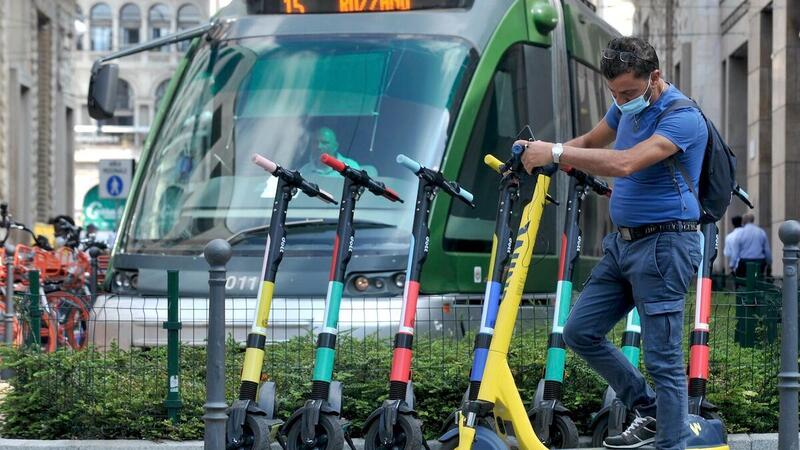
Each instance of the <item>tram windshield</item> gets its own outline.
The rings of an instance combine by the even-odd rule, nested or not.
[[[406,234],[411,225],[417,178],[394,161],[400,152],[434,168],[439,165],[468,74],[472,52],[464,41],[448,38],[382,36],[348,36],[344,37],[258,37],[205,44],[195,51],[164,117],[164,121],[142,164],[146,165],[130,220],[122,234],[122,250],[129,253],[195,253],[212,238],[228,238],[244,230],[268,224],[278,180],[251,163],[251,154],[260,153],[287,168],[296,170],[339,199],[343,178],[319,163],[319,155],[326,152],[362,169],[401,193],[406,203],[391,203],[366,192],[360,201],[355,220]],[[310,220],[330,222],[338,217],[338,207],[299,194],[291,202],[287,222]]]

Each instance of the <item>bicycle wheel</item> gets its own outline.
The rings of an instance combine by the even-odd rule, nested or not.
[[[59,334],[58,339],[60,344],[75,350],[79,350],[85,348],[88,341],[87,336],[89,317],[89,312],[80,298],[68,292],[60,291],[57,291],[46,294],[48,303],[54,310],[59,323]]]

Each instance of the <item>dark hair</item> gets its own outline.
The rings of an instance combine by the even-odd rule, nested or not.
[[[733,216],[731,219],[732,224],[734,228],[738,228],[742,226],[742,216],[740,216],[736,215],[738,216]]]
[[[601,70],[605,78],[609,80],[613,79],[622,74],[629,72],[633,72],[638,79],[648,75],[653,71],[659,68],[659,61],[655,50],[650,43],[643,39],[636,37],[619,37],[613,39],[608,43],[607,48],[613,50],[632,53],[637,57],[629,62],[623,62],[618,57],[613,59],[608,59],[601,57]]]

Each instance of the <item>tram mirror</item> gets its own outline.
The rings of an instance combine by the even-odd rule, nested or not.
[[[531,12],[534,25],[539,33],[546,35],[556,28],[558,21],[558,14],[553,6],[546,2],[538,2],[532,8]]]
[[[118,75],[119,68],[117,64],[99,64],[95,63],[90,80],[88,98],[88,107],[89,115],[95,119],[108,119],[113,117],[116,104],[116,99]]]

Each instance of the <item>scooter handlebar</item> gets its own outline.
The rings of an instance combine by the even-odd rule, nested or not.
[[[491,154],[487,154],[484,158],[484,163],[492,169],[501,174],[504,163],[500,160]]]
[[[738,185],[733,189],[733,194],[737,196],[741,201],[751,209],[755,208],[753,204],[750,200],[749,195],[742,187]]]
[[[365,171],[351,168],[341,161],[324,152],[320,158],[321,162],[327,165],[343,175],[355,181],[364,186],[374,194],[382,196],[393,202],[404,202],[401,198],[395,191],[388,187],[383,183],[372,179]]]
[[[473,201],[474,197],[472,193],[465,189],[456,182],[449,181],[440,173],[426,168],[416,161],[402,154],[398,154],[396,161],[410,170],[415,174],[420,175],[424,170],[430,174],[424,177],[432,182],[436,186],[444,190],[449,194],[460,199],[474,208]]]
[[[278,167],[276,163],[258,154],[254,153],[251,158],[253,163],[254,163],[266,171],[270,173],[275,173]]]

